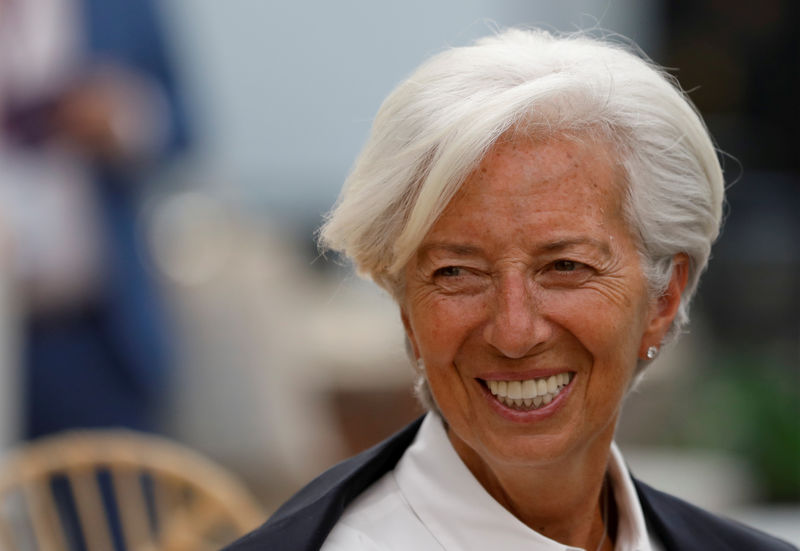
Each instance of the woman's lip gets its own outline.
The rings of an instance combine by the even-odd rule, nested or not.
[[[552,416],[564,406],[572,391],[576,377],[577,376],[573,376],[569,384],[560,391],[550,403],[537,409],[527,410],[519,410],[509,407],[502,403],[492,394],[485,382],[477,381],[480,389],[490,408],[506,419],[515,422],[532,422],[541,421]],[[517,376],[504,380],[518,380]],[[552,374],[564,372],[564,370],[552,372]]]

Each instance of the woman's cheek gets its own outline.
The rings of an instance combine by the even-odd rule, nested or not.
[[[453,355],[469,336],[476,327],[480,326],[484,318],[485,301],[478,297],[446,296],[418,305],[417,316],[417,335],[423,335],[425,341],[422,345],[423,354],[428,356]],[[453,360],[449,357],[448,362]]]

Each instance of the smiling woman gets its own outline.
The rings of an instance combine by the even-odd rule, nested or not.
[[[350,256],[359,270],[389,291],[397,302],[406,333],[410,358],[419,371],[418,394],[430,413],[393,438],[323,474],[283,506],[264,526],[230,550],[280,549],[367,550],[483,550],[487,549],[592,550],[790,549],[784,542],[712,515],[633,480],[612,440],[622,403],[635,378],[688,320],[688,305],[719,229],[723,191],[722,171],[704,124],[680,90],[658,69],[619,46],[582,36],[556,37],[544,32],[511,30],[468,47],[449,50],[431,59],[388,97],[375,120],[372,133],[321,235],[324,243]]]

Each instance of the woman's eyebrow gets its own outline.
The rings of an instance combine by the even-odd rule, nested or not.
[[[436,241],[424,244],[419,249],[417,253],[418,258],[423,258],[433,253],[447,253],[461,257],[475,256],[482,255],[484,251],[481,247],[474,245],[463,243],[444,241]],[[538,249],[549,252],[556,252],[576,246],[590,246],[600,251],[602,255],[610,256],[612,251],[608,242],[590,237],[576,237],[574,238],[567,238],[545,243],[540,245]]]
[[[547,243],[542,245],[541,248],[550,252],[556,251],[555,252],[575,246],[582,245],[588,245],[599,250],[603,255],[611,255],[611,248],[608,242],[590,237],[579,237],[577,238],[569,238]]]
[[[461,243],[449,242],[432,242],[421,245],[419,249],[417,255],[421,258],[429,255],[434,252],[440,252],[449,253],[458,256],[473,256],[482,254],[483,250],[478,246]]]

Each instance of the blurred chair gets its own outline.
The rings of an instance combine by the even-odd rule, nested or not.
[[[72,431],[38,440],[9,453],[0,464],[0,549],[7,551],[192,551],[215,550],[257,526],[266,516],[247,490],[225,470],[195,452],[162,438],[123,430]]]

